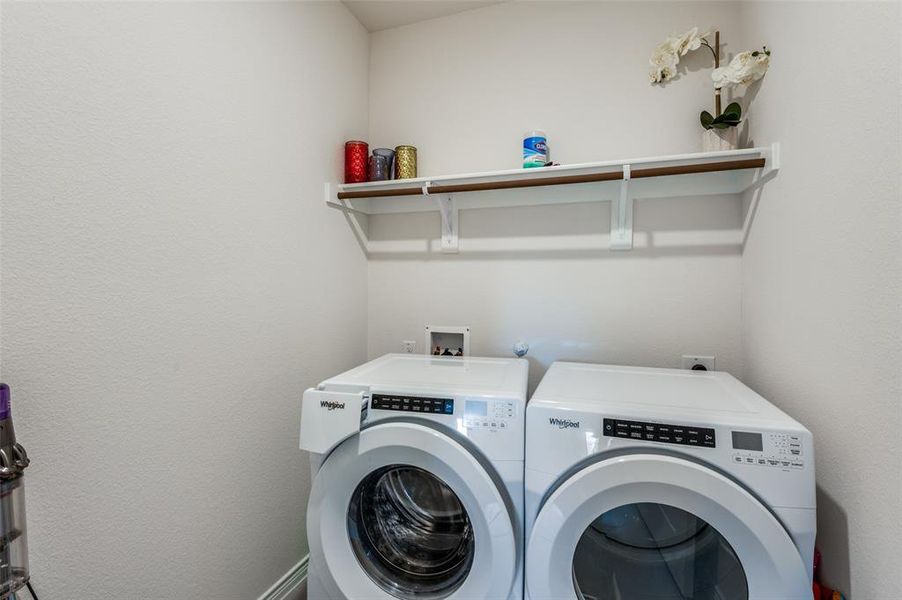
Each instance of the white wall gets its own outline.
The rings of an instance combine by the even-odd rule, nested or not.
[[[790,3],[750,2],[743,5],[742,19],[750,37],[773,48],[773,63],[753,105],[750,130],[758,142],[781,141],[783,163],[780,175],[761,192],[743,259],[743,352],[746,381],[805,423],[815,435],[819,489],[819,545],[824,551],[824,577],[853,599],[892,600],[899,598],[899,541],[902,536],[902,446],[899,439],[902,428],[902,217],[900,98],[900,33],[902,26],[899,3]]]
[[[341,213],[322,209],[322,181],[341,177],[341,141],[367,134],[367,34],[339,3],[3,3],[2,28],[2,379],[12,385],[17,432],[32,456],[27,493],[34,584],[42,598],[163,598],[244,599],[256,597],[306,553],[304,527],[309,465],[297,446],[299,399],[304,387],[365,359],[366,266]]]
[[[565,359],[678,367],[682,353],[716,354],[719,367],[736,372],[740,367],[740,201],[734,197],[639,201],[635,210],[637,250],[621,253],[608,251],[609,204],[468,211],[461,214],[461,255],[453,256],[410,250],[439,235],[437,214],[372,217],[369,234],[380,250],[369,264],[369,356],[399,350],[402,338],[422,341],[425,323],[471,325],[473,353],[509,355],[512,343],[521,336],[531,344],[533,384],[552,360]],[[533,127],[546,129],[554,160],[565,163],[699,151],[698,111],[714,103],[708,76],[711,57],[701,52],[688,56],[681,79],[663,89],[648,84],[647,57],[666,35],[697,25],[718,24],[727,43],[738,36],[737,3],[613,3],[513,2],[373,34],[371,43],[370,140],[374,145],[416,144],[422,175],[514,168],[521,165],[522,134]],[[561,194],[560,190],[539,190],[534,194]]]

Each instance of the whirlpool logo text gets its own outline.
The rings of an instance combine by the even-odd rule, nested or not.
[[[552,426],[556,426],[560,429],[565,429],[574,428],[578,429],[580,427],[580,423],[569,419],[553,418],[549,418],[549,422]]]
[[[320,406],[327,409],[328,411],[332,411],[338,409],[345,409],[345,402],[338,402],[325,400],[321,400]]]

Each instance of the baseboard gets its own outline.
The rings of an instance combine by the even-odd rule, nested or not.
[[[309,560],[309,555],[304,557],[295,565],[272,586],[257,599],[260,600],[294,600],[299,597],[302,588],[306,580]]]

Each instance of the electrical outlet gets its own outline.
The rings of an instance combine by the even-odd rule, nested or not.
[[[401,342],[401,348],[403,353],[408,353],[412,354],[416,353],[416,341],[405,340]]]
[[[682,368],[688,370],[713,371],[715,370],[715,356],[683,355],[682,358]]]

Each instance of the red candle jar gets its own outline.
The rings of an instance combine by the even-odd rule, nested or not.
[[[345,183],[358,183],[367,181],[367,166],[369,150],[366,142],[354,140],[346,142],[345,147]]]

